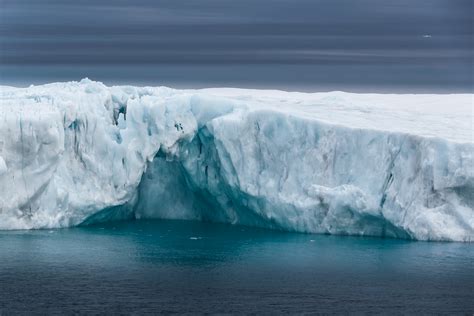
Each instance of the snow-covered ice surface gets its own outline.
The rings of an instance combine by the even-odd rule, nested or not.
[[[62,227],[122,218],[164,218],[208,220],[303,232],[381,236],[430,240],[474,241],[473,95],[386,95],[334,92],[313,94],[263,90],[224,89],[178,90],[162,87],[110,87],[85,79],[80,82],[58,83],[26,88],[0,87],[0,229],[23,229]]]

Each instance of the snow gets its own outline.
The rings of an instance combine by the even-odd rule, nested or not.
[[[473,95],[394,95],[356,94],[340,92],[312,93],[233,89],[176,90],[162,87],[107,86],[85,79],[80,82],[58,83],[26,88],[0,87],[0,229],[24,229],[64,227],[123,218],[165,218],[215,221],[302,232],[382,236],[423,240],[474,241],[474,166]]]

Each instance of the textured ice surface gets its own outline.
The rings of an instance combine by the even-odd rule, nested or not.
[[[161,87],[107,87],[97,82],[84,80],[80,82],[60,83],[24,88],[1,87],[0,112],[0,229],[20,229],[62,227],[121,218],[166,218],[208,220],[304,232],[384,236],[427,240],[473,241],[474,234],[473,95],[396,95],[354,94],[339,92],[306,94],[277,91],[230,89],[178,90]]]

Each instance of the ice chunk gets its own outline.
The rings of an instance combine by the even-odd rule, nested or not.
[[[125,218],[167,218],[215,221],[305,232],[383,236],[429,240],[474,241],[474,188],[472,95],[384,95],[335,92],[314,94],[263,90],[221,89],[177,90],[161,87],[106,86],[89,80],[78,82],[60,83],[24,88],[1,87],[0,106],[0,229],[52,228]]]

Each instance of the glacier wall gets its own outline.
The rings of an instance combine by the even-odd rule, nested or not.
[[[167,88],[107,87],[97,82],[84,80],[80,82],[61,83],[23,88],[1,87],[0,120],[0,229],[24,229],[61,227],[125,218],[166,218],[215,221],[302,232],[380,236],[426,240],[474,241],[474,180],[472,95],[361,95],[338,92],[311,94],[231,89],[175,90]]]

